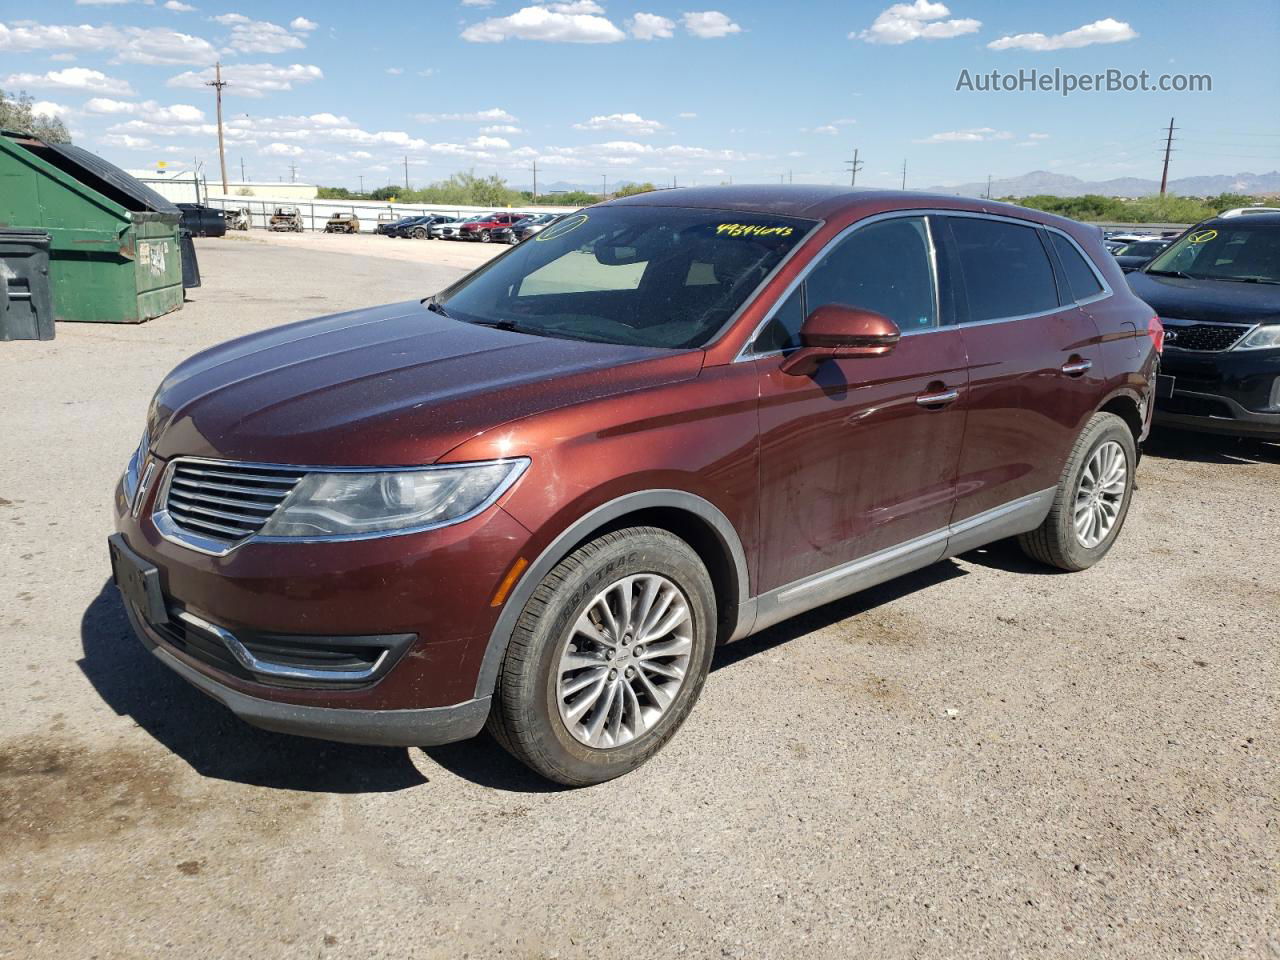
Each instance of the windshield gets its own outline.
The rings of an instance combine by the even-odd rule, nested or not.
[[[1235,280],[1280,283],[1280,224],[1242,223],[1209,227],[1199,226],[1191,230],[1146,267],[1147,272],[1177,274],[1197,279]]]
[[[1115,251],[1115,256],[1139,256],[1150,257],[1161,251],[1166,246],[1163,242],[1149,241],[1143,241],[1126,244]]]
[[[562,218],[435,299],[455,319],[503,326],[540,335],[623,344],[673,348],[698,347],[708,341],[814,225],[813,221],[765,215],[669,207],[605,206]]]

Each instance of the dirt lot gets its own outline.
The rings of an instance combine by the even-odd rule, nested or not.
[[[105,559],[111,489],[139,435],[146,403],[159,378],[184,355],[227,337],[318,313],[430,293],[491,249],[370,237],[283,237],[200,241],[205,284],[182,312],[141,327],[61,325],[56,342],[0,345],[0,651],[0,957],[441,957],[1280,957],[1278,907],[1277,618],[1280,613],[1280,447],[1168,436],[1150,445],[1128,527],[1109,560],[1082,575],[1050,575],[1001,544],[814,612],[719,653],[703,699],[676,740],[639,773],[588,791],[555,791],[485,740],[428,750],[363,749],[289,738],[248,728],[164,669],[129,635]]]

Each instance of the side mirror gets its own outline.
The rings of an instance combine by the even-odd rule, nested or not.
[[[840,304],[828,304],[815,309],[805,320],[800,330],[801,347],[786,357],[780,367],[783,373],[799,376],[810,375],[824,360],[883,356],[890,352],[901,337],[900,329],[891,319],[872,311]]]

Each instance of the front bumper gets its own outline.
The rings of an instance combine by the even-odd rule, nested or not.
[[[1280,407],[1275,403],[1280,393],[1280,350],[1240,351],[1183,351],[1167,348],[1162,359],[1161,374],[1174,378],[1172,392],[1156,399],[1155,424],[1223,435],[1280,439]]]
[[[221,703],[246,722],[261,728],[281,733],[355,744],[390,746],[430,746],[468,739],[478,734],[485,724],[490,705],[490,697],[477,698],[446,707],[382,710],[316,707],[254,697],[233,688],[196,668],[171,650],[127,602],[128,617],[138,638],[160,661],[198,689]]]
[[[497,505],[462,523],[426,532],[347,542],[289,543],[247,542],[221,557],[205,555],[164,539],[151,519],[156,493],[153,485],[135,517],[118,485],[115,498],[116,528],[130,552],[157,570],[162,597],[158,609],[184,613],[268,651],[277,643],[320,637],[340,643],[413,635],[411,645],[394,651],[385,670],[372,672],[367,683],[316,683],[278,680],[238,669],[227,657],[210,656],[210,641],[203,637],[205,649],[140,622],[137,632],[153,646],[202,677],[218,699],[251,716],[268,715],[263,702],[277,703],[286,718],[312,714],[311,710],[396,713],[408,724],[411,714],[440,709],[480,710],[471,703],[491,692],[477,689],[480,668],[500,607],[492,606],[493,594],[530,538],[528,531]],[[340,727],[326,719],[317,730]]]

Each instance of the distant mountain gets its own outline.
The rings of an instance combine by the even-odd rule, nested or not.
[[[1130,177],[1099,181],[1087,181],[1073,176],[1043,171],[1035,171],[1017,177],[996,179],[991,182],[990,195],[994,197],[1007,196],[1024,197],[1036,195],[1067,197],[1094,194],[1107,196],[1138,197],[1159,193],[1159,181]],[[1260,194],[1280,193],[1280,170],[1262,174],[1242,173],[1231,175],[1192,176],[1170,180],[1167,192],[1187,196],[1209,196],[1223,193]],[[979,197],[987,195],[988,184],[984,182],[928,187],[929,192]]]

